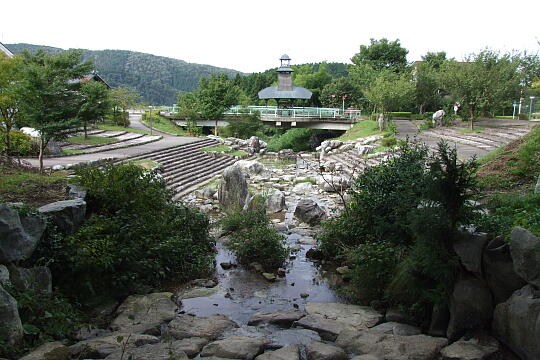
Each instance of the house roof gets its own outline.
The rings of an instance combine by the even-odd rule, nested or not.
[[[312,92],[307,89],[297,86],[293,86],[293,91],[279,91],[276,86],[270,86],[258,92],[259,99],[310,99],[312,96]]]
[[[75,84],[81,82],[81,81],[84,82],[92,80],[96,81],[101,82],[108,88],[110,89],[111,87],[100,75],[94,72],[92,72],[92,73],[85,76],[80,79],[74,79],[69,81],[70,84]]]
[[[6,53],[5,54],[9,57],[13,57],[14,55],[11,51],[0,42],[0,52]]]

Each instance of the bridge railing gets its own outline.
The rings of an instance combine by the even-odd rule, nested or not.
[[[251,114],[257,112],[262,116],[269,117],[273,117],[308,118],[355,118],[361,116],[361,110],[346,109],[345,111],[338,108],[327,108],[305,107],[279,108],[275,106],[247,106],[249,107],[234,106],[224,113],[227,115],[236,115],[248,113]]]

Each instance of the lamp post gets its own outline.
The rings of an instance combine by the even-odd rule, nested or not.
[[[511,104],[513,105],[513,112],[512,119],[515,119],[516,108],[518,104],[516,103]]]
[[[532,118],[532,110],[533,100],[537,97],[533,96],[530,96],[530,101],[529,116],[529,120],[533,119]]]
[[[343,95],[342,96],[342,111],[344,117],[345,115],[345,100],[347,97],[347,95],[345,94]]]
[[[149,119],[150,131],[150,135],[152,135],[152,107],[151,105],[147,107],[149,107]]]

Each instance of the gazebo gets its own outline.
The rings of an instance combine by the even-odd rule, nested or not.
[[[277,70],[278,76],[278,85],[265,88],[258,92],[259,99],[267,100],[271,99],[275,99],[279,108],[287,107],[293,99],[304,99],[309,100],[312,96],[312,92],[302,87],[293,85],[292,78],[292,74],[294,71],[290,66],[291,59],[286,53],[280,57],[281,65]]]

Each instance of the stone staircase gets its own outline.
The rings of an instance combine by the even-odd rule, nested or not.
[[[350,177],[354,177],[365,170],[366,168],[379,165],[386,157],[390,152],[384,152],[372,154],[367,157],[359,154],[356,149],[351,150],[336,154],[333,154],[325,157],[325,162],[330,161],[342,164],[342,172]]]
[[[163,169],[161,173],[169,188],[175,192],[174,200],[179,199],[197,188],[200,184],[209,180],[220,173],[227,167],[235,163],[237,159],[229,156],[217,157],[208,153],[200,151],[201,148],[220,144],[216,141],[211,139],[207,139],[187,144],[186,144],[126,158],[119,162],[127,162],[137,160],[152,160],[158,162]]]

